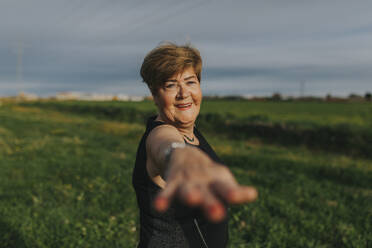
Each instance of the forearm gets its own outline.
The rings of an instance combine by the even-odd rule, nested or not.
[[[170,162],[172,155],[174,155],[176,149],[185,149],[187,145],[186,143],[177,142],[173,142],[169,144],[168,145],[164,151],[163,165],[163,169],[161,175],[164,179],[165,181],[169,170],[170,164],[171,166]]]
[[[169,166],[169,162],[174,153],[175,149],[184,149],[187,145],[183,142],[176,141],[172,140],[168,140],[160,143],[155,151],[156,152],[152,154],[153,160],[155,163],[158,171],[162,178],[165,179],[166,172],[168,171]]]

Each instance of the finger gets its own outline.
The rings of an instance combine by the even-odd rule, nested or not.
[[[248,202],[252,202],[256,200],[258,196],[258,192],[257,191],[254,187],[242,186],[238,186],[238,187],[234,189],[229,192],[227,198],[229,202],[230,203],[234,204],[238,204]]]
[[[203,192],[202,197],[202,207],[208,219],[213,222],[218,222],[224,219],[226,212],[224,207],[220,201],[218,201],[216,197],[212,194],[212,192],[207,189],[206,188]]]
[[[257,198],[258,194],[256,189],[252,187],[244,186],[240,186],[236,183],[234,181],[226,182],[221,181],[217,181],[212,184],[213,191],[221,197],[227,202],[233,204],[237,204],[247,202],[251,202],[255,200]]]
[[[179,189],[179,198],[185,203],[190,206],[195,206],[199,205],[202,201],[202,197],[200,189],[201,188],[199,184],[189,183],[182,185]]]
[[[154,206],[157,211],[162,212],[166,211],[168,208],[171,200],[175,194],[179,186],[179,183],[176,181],[172,181],[174,182],[167,183],[167,184],[164,189],[159,192],[154,201]]]

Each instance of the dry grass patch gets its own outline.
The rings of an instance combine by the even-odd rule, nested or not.
[[[81,123],[87,120],[86,119],[76,116],[70,116],[63,113],[57,111],[41,109],[36,107],[27,107],[15,105],[11,107],[12,111],[37,117],[38,120],[48,121],[48,122],[69,123]]]
[[[34,138],[31,142],[27,143],[24,148],[25,151],[34,151],[42,149],[47,145],[50,144],[51,139],[50,138],[49,136],[45,136],[38,138]]]
[[[317,162],[320,164],[326,164],[329,166],[336,168],[355,168],[360,169],[364,171],[372,171],[372,161],[367,159],[356,158],[354,157],[343,155],[327,153],[319,151],[313,151],[309,150],[304,146],[299,146],[294,149],[292,146],[288,148],[275,145],[265,144],[262,143],[258,140],[248,140],[244,142],[244,146],[252,152],[258,152],[263,149],[269,150],[273,150],[272,156],[278,159],[282,159],[289,160],[293,162],[304,163],[313,162]]]
[[[244,146],[247,148],[254,149],[258,149],[262,147],[264,145],[262,141],[258,139],[253,138],[248,140],[247,139],[244,143]]]
[[[144,130],[144,129],[143,125],[130,123],[125,123],[110,121],[104,121],[103,123],[99,125],[99,130],[105,133],[107,133],[117,135],[126,135],[133,131],[140,131]]]
[[[85,119],[80,117],[74,116],[69,116],[63,113],[58,112],[54,111],[48,111],[50,110],[46,111],[45,110],[46,116],[43,117],[47,117],[48,121],[62,123],[72,123],[76,124],[78,123],[82,123],[86,121],[86,117]]]
[[[11,107],[12,111],[23,113],[35,113],[40,114],[42,112],[40,108],[30,107],[25,107],[17,105],[15,105]]]
[[[360,169],[364,171],[372,171],[372,161],[370,160],[355,158],[350,157],[342,155],[338,156],[335,155],[335,156],[329,159],[329,162],[332,167],[337,168],[355,168]]]
[[[79,138],[81,137],[75,136],[73,137],[63,137],[62,140],[63,143],[68,144],[81,145],[85,143]]]
[[[26,140],[13,138],[9,140],[6,140],[0,139],[0,154],[2,153],[7,155],[18,154],[26,152],[35,151],[45,148],[47,145],[51,143],[51,140],[49,136],[42,136],[44,137],[34,138],[31,140]]]
[[[0,126],[0,135],[2,135],[7,136],[12,134],[11,131],[5,128]]]
[[[122,152],[115,152],[117,153],[113,153],[113,157],[120,158],[118,159],[125,160],[127,157],[126,153]]]
[[[0,139],[0,154],[10,155],[13,154],[13,150],[9,144],[2,139]]]
[[[216,153],[222,155],[232,155],[233,153],[233,149],[231,145],[218,145],[214,146]]]

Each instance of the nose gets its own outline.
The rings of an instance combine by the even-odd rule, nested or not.
[[[182,84],[180,84],[178,88],[177,97],[177,98],[182,99],[187,98],[190,94],[190,92],[186,85]]]

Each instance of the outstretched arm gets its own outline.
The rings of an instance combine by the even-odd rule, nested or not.
[[[177,197],[186,204],[190,206],[201,206],[209,220],[216,222],[222,220],[225,216],[225,209],[221,201],[223,200],[232,204],[236,204],[254,201],[257,197],[257,193],[256,189],[252,187],[242,186],[238,184],[229,169],[213,161],[209,156],[199,149],[191,146],[185,145],[182,137],[174,127],[165,125],[154,129],[147,139],[147,150],[149,154],[151,163],[148,169],[150,176],[159,176],[166,182],[164,187],[159,193],[154,203],[155,208],[159,211],[166,211],[173,197]]]

